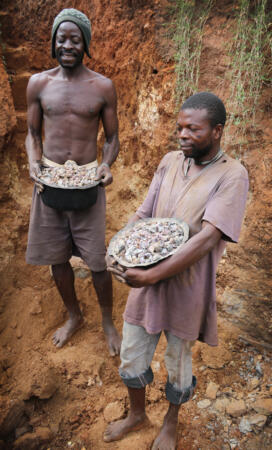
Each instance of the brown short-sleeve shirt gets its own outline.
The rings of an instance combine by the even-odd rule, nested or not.
[[[151,334],[166,330],[181,338],[189,340],[199,339],[211,345],[217,345],[216,297],[215,293],[216,269],[225,247],[226,241],[237,242],[239,235],[244,213],[248,189],[248,175],[246,169],[237,161],[224,154],[216,163],[206,167],[196,175],[189,177],[183,176],[182,165],[184,157],[182,152],[171,152],[166,155],[161,162],[154,176],[146,198],[136,213],[142,218],[151,217],[175,217],[186,221],[190,228],[190,237],[199,232],[203,220],[210,222],[222,232],[222,238],[210,253],[181,273],[169,279],[161,281],[152,286],[136,289],[131,289],[128,299],[124,317],[127,322],[144,327]]]

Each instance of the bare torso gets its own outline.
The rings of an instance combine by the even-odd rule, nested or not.
[[[41,80],[42,88],[40,94],[40,103],[42,111],[44,131],[43,152],[46,157],[61,164],[68,159],[74,160],[79,164],[85,164],[96,159],[97,149],[97,138],[100,116],[102,110],[105,103],[105,98],[103,94],[103,90],[108,81],[106,78],[92,71],[87,71],[82,79],[76,80],[70,80],[64,79],[58,74],[58,68],[39,74]]]
[[[29,82],[28,91],[28,112],[29,138],[27,147],[30,161],[40,159],[42,153],[49,159],[58,163],[62,164],[69,159],[76,161],[79,165],[86,164],[96,159],[97,155],[97,140],[100,118],[103,124],[106,140],[106,146],[109,145],[108,158],[107,163],[111,164],[118,152],[118,124],[116,112],[116,93],[111,80],[81,65],[77,73],[70,77],[59,67],[34,75]],[[107,147],[103,146],[103,152],[106,156]]]

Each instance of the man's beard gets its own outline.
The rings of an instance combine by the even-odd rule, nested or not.
[[[59,63],[62,66],[60,67],[66,68],[73,69],[81,65],[84,57],[84,52],[80,53],[68,52],[65,53],[67,56],[70,55],[74,57],[75,59],[73,64],[66,63],[62,61],[63,52],[56,52],[56,58]]]
[[[209,154],[209,153],[212,149],[212,143],[211,143],[203,148],[200,148],[193,145],[192,146],[192,151],[190,157],[194,159],[195,160],[195,164],[199,164],[201,162],[202,158]]]

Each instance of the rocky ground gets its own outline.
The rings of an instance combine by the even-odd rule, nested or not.
[[[166,376],[163,360],[165,338],[161,340],[152,364],[156,379],[147,390],[147,411],[151,424],[141,431],[132,433],[120,442],[105,444],[101,438],[107,423],[125,416],[128,409],[128,399],[126,390],[118,376],[119,357],[109,358],[100,324],[100,317],[89,272],[78,258],[73,260],[77,288],[85,318],[85,326],[72,338],[70,343],[60,350],[56,349],[51,342],[52,332],[64,319],[64,310],[56,293],[48,268],[27,270],[23,278],[21,273],[26,271],[23,258],[17,262],[17,272],[14,276],[14,287],[9,289],[6,296],[4,317],[9,324],[1,332],[1,374],[0,433],[3,449],[13,448],[24,449],[70,448],[79,449],[120,449],[135,448],[148,449],[157,434],[167,407],[164,392]],[[194,348],[194,370],[198,383],[193,400],[182,407],[180,414],[178,449],[271,449],[272,429],[272,399],[271,350],[268,343],[258,342],[254,345],[246,342],[239,329],[220,316],[219,321],[220,346],[213,348],[197,342]],[[118,301],[114,313],[117,328],[121,331],[122,319],[120,312],[124,306],[128,288],[114,280],[114,294]],[[20,308],[14,309],[20,295]]]

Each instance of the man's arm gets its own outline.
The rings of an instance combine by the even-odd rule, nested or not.
[[[28,156],[30,177],[32,178],[38,175],[42,153],[42,110],[40,102],[41,81],[40,80],[39,75],[35,75],[30,78],[27,89],[27,114],[28,132],[25,143]]]
[[[208,222],[203,221],[201,231],[195,235],[185,243],[179,251],[155,266],[147,270],[137,269],[128,269],[124,272],[117,271],[112,268],[107,269],[120,276],[132,287],[139,287],[151,285],[176,275],[189,267],[199,260],[204,256],[209,253],[222,237],[221,231]]]
[[[105,100],[105,104],[102,111],[101,116],[105,134],[105,142],[102,151],[102,162],[97,171],[97,179],[102,178],[102,185],[105,186],[112,182],[112,177],[110,167],[116,159],[119,152],[118,124],[117,111],[117,97],[115,88],[111,80],[107,80],[103,92]]]

